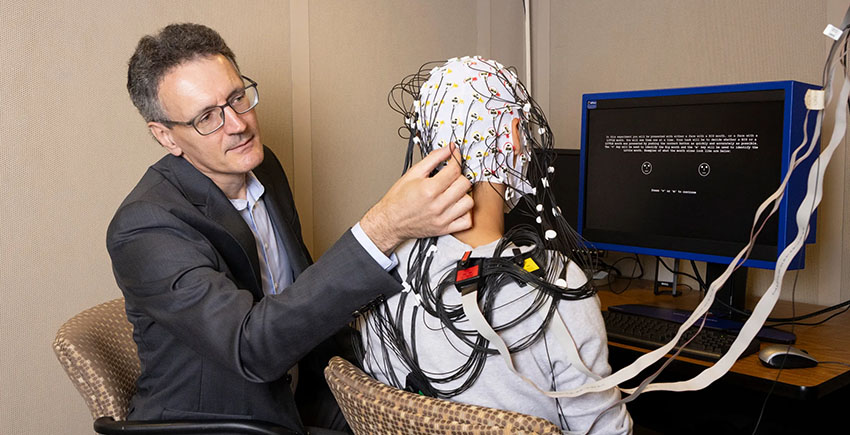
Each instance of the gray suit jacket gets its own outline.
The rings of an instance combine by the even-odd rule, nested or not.
[[[286,177],[276,157],[266,147],[264,162],[253,171],[265,188],[264,201],[273,225],[284,243],[296,278],[293,284],[276,296],[263,295],[257,250],[251,230],[218,187],[183,158],[167,155],[149,169],[118,209],[107,231],[107,245],[117,283],[125,295],[128,318],[133,324],[142,370],[131,406],[130,419],[161,419],[250,418],[274,422],[304,432],[285,372],[381,295],[391,296],[402,288],[397,280],[378,266],[348,230],[314,265],[301,238],[300,225]]]

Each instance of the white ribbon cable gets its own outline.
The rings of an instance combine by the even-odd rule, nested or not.
[[[689,391],[703,388],[726,373],[737,360],[757,333],[772,310],[781,292],[782,279],[790,263],[805,243],[811,214],[820,202],[822,195],[823,175],[831,157],[844,135],[846,127],[846,107],[847,97],[850,92],[850,80],[845,77],[839,97],[840,102],[830,143],[813,164],[809,174],[807,193],[796,214],[798,230],[797,236],[783,251],[778,258],[773,282],[758,304],[727,353],[719,361],[690,380],[672,383],[648,384],[644,391],[666,390],[671,391]],[[463,297],[465,313],[479,333],[493,343],[504,357],[508,367],[520,377],[547,396],[555,398],[574,397],[591,392],[605,391],[629,380],[670,352],[680,340],[685,331],[703,316],[711,306],[717,292],[724,284],[753,243],[752,239],[734,259],[724,273],[711,284],[706,296],[682,325],[673,339],[663,346],[638,358],[635,362],[605,378],[573,389],[560,391],[545,391],[516,371],[504,343],[486,322],[478,309],[476,296],[472,296],[470,305],[469,297],[473,292]],[[795,158],[800,149],[807,143],[807,139],[793,152],[791,165],[779,189],[759,207],[755,221],[772,202],[774,212],[778,206],[787,183],[794,168],[811,153],[819,137],[822,113],[819,113],[810,146],[803,157]],[[627,393],[633,393],[635,389],[623,389]],[[832,92],[828,93],[827,101],[831,100]],[[571,347],[577,353],[574,346],[564,346],[567,350]],[[479,320],[473,321],[476,316]]]
[[[759,301],[727,353],[713,365],[690,380],[668,383],[651,383],[653,376],[635,389],[622,389],[631,396],[616,403],[615,406],[633,399],[645,391],[689,391],[703,389],[727,373],[758,332],[771,312],[780,295],[784,276],[790,264],[804,245],[809,232],[809,220],[822,199],[824,174],[832,155],[844,136],[847,124],[847,103],[850,92],[850,80],[845,74],[839,96],[834,125],[829,143],[812,165],[809,171],[807,183],[807,192],[796,213],[797,234],[794,240],[779,254],[772,284]],[[689,317],[680,327],[675,337],[665,345],[638,358],[635,362],[603,379],[588,369],[581,358],[571,334],[557,311],[551,323],[553,334],[567,354],[567,359],[572,365],[595,381],[570,390],[550,391],[541,388],[528,378],[516,370],[506,344],[486,321],[477,303],[477,291],[462,296],[463,309],[472,326],[497,349],[510,370],[541,393],[551,398],[576,397],[589,392],[597,392],[616,387],[623,382],[632,378],[667,354],[679,341],[684,332],[705,314],[711,306],[717,292],[724,284],[744,256],[748,254],[754,240],[752,240],[742,249],[719,278],[712,282],[706,296]],[[773,203],[771,214],[778,208],[788,181],[794,169],[812,153],[819,138],[823,112],[819,112],[811,141],[806,137],[794,151],[791,157],[792,162],[779,188],[760,205],[754,220],[754,227],[769,204]],[[550,297],[541,309],[547,313],[553,301]],[[808,142],[809,146],[802,157],[796,158],[797,154]],[[583,434],[589,432],[588,427],[586,431],[563,431],[564,434]],[[832,98],[833,88],[828,86],[827,107]],[[807,136],[808,113],[804,123],[804,130]],[[830,70],[830,83],[833,75]]]
[[[668,383],[651,383],[655,378],[671,361],[666,362],[657,372],[646,379],[637,388],[621,390],[631,395],[610,406],[607,410],[633,400],[645,391],[690,391],[704,388],[727,373],[752,341],[773,309],[781,293],[783,278],[791,262],[802,248],[809,233],[809,221],[822,198],[824,173],[834,152],[845,135],[847,124],[848,95],[850,95],[850,79],[845,72],[835,113],[835,119],[829,144],[812,164],[809,170],[806,195],[796,211],[797,235],[778,257],[773,282],[759,301],[727,353],[714,364],[690,380]],[[463,309],[472,326],[497,349],[510,370],[541,393],[552,398],[575,397],[591,392],[605,391],[631,379],[669,353],[680,340],[685,331],[705,315],[714,301],[716,293],[725,283],[744,257],[748,257],[756,235],[752,234],[749,243],[738,253],[721,276],[711,283],[705,297],[679,329],[673,340],[653,351],[645,354],[628,366],[602,379],[588,369],[581,359],[574,341],[557,310],[551,324],[556,339],[567,353],[568,362],[595,381],[570,390],[558,391],[548,391],[541,388],[528,378],[517,371],[505,343],[486,321],[477,303],[477,291],[462,296]],[[808,138],[808,111],[803,122],[804,137],[801,144],[793,151],[789,168],[779,188],[760,205],[754,218],[753,229],[758,225],[759,219],[769,205],[774,204],[768,217],[779,208],[786,186],[795,168],[811,155],[819,139],[823,112],[818,113],[812,138]],[[832,84],[839,57],[835,56],[828,68],[828,77],[825,86],[827,108],[832,98],[834,90]],[[603,411],[585,431],[563,431],[564,434],[586,434],[605,411]],[[549,298],[542,308],[547,313],[553,300]],[[797,158],[797,154],[809,143],[803,156]],[[845,21],[850,17],[849,8]]]
[[[494,346],[502,357],[506,365],[509,369],[536,389],[545,394],[547,390],[541,388],[517,370],[513,363],[508,347],[499,335],[486,320],[481,312],[477,302],[477,290],[462,296],[462,306],[471,326]],[[561,345],[567,353],[568,361],[580,371],[595,380],[600,377],[588,369],[579,356],[575,343],[556,310],[555,315],[558,321],[552,322],[557,339],[562,343]],[[540,309],[541,314],[548,312],[552,304],[553,299],[549,296]],[[560,323],[560,328],[556,325]]]
[[[812,214],[822,199],[824,173],[835,150],[843,138],[846,126],[847,99],[850,94],[850,80],[845,75],[839,95],[839,105],[830,142],[812,165],[808,175],[807,192],[796,213],[797,234],[793,242],[788,245],[779,256],[772,284],[761,298],[730,349],[719,361],[690,380],[672,383],[663,383],[648,385],[645,391],[663,390],[668,391],[686,391],[700,389],[710,384],[728,371],[755,336],[771,312],[781,293],[783,278],[791,262],[804,245],[808,233],[809,223]],[[811,141],[814,145],[817,141],[822,117],[822,111],[818,117],[815,134]],[[723,275],[731,274],[736,259]],[[832,91],[826,100],[830,102]],[[721,276],[718,281],[725,278]]]
[[[829,145],[813,164],[809,174],[807,194],[797,210],[797,219],[798,233],[794,241],[785,248],[777,261],[774,282],[759,302],[756,308],[727,354],[711,367],[690,380],[674,383],[648,385],[645,391],[663,390],[674,391],[685,391],[703,388],[727,372],[746,348],[771,312],[780,293],[782,280],[790,262],[804,245],[807,234],[808,222],[815,207],[819,204],[822,194],[823,174],[834,151],[843,137],[846,126],[846,104],[850,83],[846,77],[839,97],[840,107],[836,114],[835,126]],[[549,397],[571,397],[593,391],[600,391],[617,385],[632,378],[647,367],[657,361],[672,349],[686,330],[698,320],[710,307],[719,288],[724,284],[752,243],[752,240],[735,258],[725,272],[712,283],[705,297],[669,343],[638,358],[635,362],[604,379],[572,390],[548,393]],[[780,188],[758,208],[757,218],[772,201],[776,209],[778,202],[794,167],[811,153],[819,136],[822,114],[819,113],[810,147],[806,154],[793,162]],[[831,101],[832,92],[830,92],[826,101]],[[794,152],[794,156],[806,142],[805,142]],[[623,389],[627,394],[635,391]]]
[[[521,378],[536,388],[536,384],[517,371],[510,356],[507,346],[501,338],[490,325],[486,320],[481,312],[477,302],[477,291],[473,291],[461,296],[464,313],[469,321],[471,326],[475,328],[479,334],[490,342],[503,357],[508,368]],[[544,303],[542,310],[548,310],[551,303],[551,298]]]
[[[477,302],[477,291],[473,291],[462,296],[462,307],[471,325],[477,330],[479,334],[490,342],[498,351],[503,358],[507,367],[516,375],[544,395],[550,395],[548,391],[539,387],[536,383],[518,371],[514,365],[507,346],[501,338],[486,320],[481,312]],[[557,311],[554,316],[558,319],[553,319],[554,331],[558,334],[563,333],[558,330],[557,324],[561,325],[567,333],[565,337],[558,338],[569,341],[573,346],[563,346],[568,353],[568,358],[574,366],[592,379],[599,379],[599,376],[590,371],[581,360],[576,346]],[[568,435],[582,435],[587,433],[604,412],[604,410],[585,431],[573,431],[563,430],[562,433]],[[550,296],[541,308],[541,313],[548,312],[553,300]]]
[[[600,380],[600,376],[588,369],[581,357],[574,339],[569,331],[558,310],[556,309],[550,323],[552,333],[555,340],[566,354],[567,361],[584,374],[594,380]],[[563,272],[566,278],[562,284],[568,289],[578,289],[587,283],[588,279],[583,270],[574,262],[556,251],[550,251],[548,262],[558,264],[565,265],[554,269],[555,273],[553,277],[548,277],[551,283],[553,278],[559,276]],[[547,313],[554,299],[549,297],[544,310],[539,312]],[[510,358],[510,355],[502,354],[505,359]],[[488,328],[490,326],[486,324],[480,327]],[[538,390],[544,391],[540,387],[535,385]],[[559,278],[554,281],[558,285]],[[506,364],[511,367],[507,360]]]
[[[778,257],[773,282],[759,301],[727,353],[714,364],[690,380],[670,383],[650,383],[661,370],[634,389],[621,389],[632,395],[616,404],[632,400],[644,391],[690,391],[704,388],[727,373],[748,346],[768,317],[780,295],[784,276],[790,264],[805,244],[809,231],[809,223],[812,215],[822,199],[824,173],[834,152],[844,137],[847,125],[847,108],[850,91],[850,80],[845,73],[835,113],[835,120],[829,144],[812,164],[808,174],[806,195],[796,211],[797,235]],[[526,382],[546,396],[554,398],[575,397],[591,392],[605,391],[631,379],[670,352],[680,340],[685,331],[704,316],[711,306],[717,292],[725,283],[744,257],[748,256],[755,239],[752,235],[749,242],[735,257],[721,276],[711,283],[705,297],[679,329],[676,335],[670,342],[640,357],[630,365],[603,379],[589,371],[581,359],[574,341],[558,311],[552,322],[552,330],[566,352],[570,363],[595,381],[570,390],[558,391],[546,391],[516,370],[507,347],[501,338],[486,321],[477,304],[477,291],[462,296],[463,309],[472,326],[498,350],[509,369]],[[761,216],[769,205],[773,204],[770,215],[778,209],[786,187],[795,168],[813,152],[820,136],[823,112],[819,112],[816,118],[815,131],[811,139],[808,138],[808,112],[805,118],[803,128],[805,135],[801,144],[793,151],[789,168],[779,188],[760,205],[755,215],[753,229],[757,225]],[[825,88],[827,95],[826,100],[828,108],[834,91],[832,84],[836,67],[841,56],[835,56],[828,68],[829,74]],[[543,311],[547,312],[552,302],[551,298],[544,303]],[[796,156],[808,143],[808,147],[801,158]],[[565,434],[587,433],[564,431]]]
[[[559,344],[562,349],[566,351],[567,361],[573,366],[590,378],[594,380],[598,380],[602,377],[588,369],[581,357],[574,339],[568,329],[559,312],[556,310],[550,322],[551,330],[555,339]],[[569,303],[568,300],[563,303]]]

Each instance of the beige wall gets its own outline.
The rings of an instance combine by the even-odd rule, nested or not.
[[[244,2],[170,1],[133,2],[62,1],[40,2],[5,0],[0,3],[0,86],[2,158],[0,250],[0,299],[0,432],[11,434],[84,433],[91,431],[89,413],[54,357],[50,344],[59,324],[86,307],[121,295],[113,279],[105,245],[105,229],[116,207],[149,165],[165,153],[150,137],[126,92],[126,64],[139,38],[171,22],[196,21],[218,28],[237,54],[243,72],[259,82],[263,100],[260,113],[263,137],[291,163],[290,109],[289,12],[287,5],[273,0],[251,2],[252,13],[247,13]]]
[[[292,182],[307,239],[315,255],[321,253],[377,199],[399,175],[404,144],[394,133],[401,120],[385,103],[389,87],[425,61],[478,53],[518,67],[524,78],[521,3],[510,0],[440,1],[436,2],[346,1],[75,1],[34,2],[7,0],[0,3],[0,217],[0,413],[2,433],[86,433],[91,430],[88,412],[53,355],[49,345],[60,324],[86,307],[119,296],[104,245],[104,231],[115,208],[149,165],[164,153],[149,136],[125,92],[126,63],[138,39],[170,22],[195,21],[217,28],[236,52],[243,72],[259,82],[262,102],[258,108],[264,142],[279,154]],[[578,100],[583,92],[779,79],[815,81],[828,43],[819,35],[828,18],[837,23],[846,6],[835,0],[811,2],[804,8],[796,2],[691,2],[683,9],[680,2],[551,2],[535,0],[533,11],[546,18],[535,21],[535,51],[533,92],[545,104],[560,147],[577,148]],[[817,260],[809,263],[816,271],[809,295],[821,302],[850,298],[848,287],[848,261],[850,199],[845,189],[849,156],[841,150],[836,156],[821,217]]]
[[[258,108],[264,141],[279,155],[294,187],[306,234],[314,253],[321,253],[386,190],[399,173],[403,150],[394,130],[400,122],[385,102],[390,86],[426,61],[476,53],[502,55],[506,63],[517,64],[522,60],[520,5],[504,0],[410,2],[401,7],[394,1],[147,1],[81,1],[33,2],[9,0],[0,2],[0,105],[0,140],[2,144],[0,257],[0,433],[88,433],[92,427],[87,409],[55,359],[50,344],[59,325],[76,313],[99,302],[121,296],[113,280],[104,242],[106,227],[115,209],[149,165],[165,153],[147,133],[125,90],[126,63],[139,38],[171,22],[192,21],[216,27],[236,53],[243,72],[258,82],[262,101]]]

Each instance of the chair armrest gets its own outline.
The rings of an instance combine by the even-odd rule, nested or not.
[[[92,425],[96,433],[107,435],[140,434],[221,434],[278,435],[283,434],[290,435],[299,433],[268,422],[256,420],[156,420],[132,421],[116,421],[111,417],[106,416],[97,418]]]

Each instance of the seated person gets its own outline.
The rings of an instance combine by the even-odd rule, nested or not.
[[[463,172],[472,183],[473,225],[470,229],[435,238],[409,240],[396,249],[405,290],[360,319],[363,368],[381,382],[422,394],[543,417],[566,430],[599,433],[629,433],[632,421],[616,389],[564,399],[549,398],[511,371],[492,343],[481,336],[458,289],[476,292],[472,311],[479,310],[506,344],[517,371],[541,388],[550,391],[571,389],[608,375],[607,342],[599,301],[587,279],[588,259],[566,257],[580,251],[580,239],[563,218],[548,187],[551,176],[552,136],[544,117],[514,72],[489,59],[463,57],[431,69],[429,64],[394,88],[391,99],[403,115],[410,138],[405,166],[409,166],[415,146],[423,156],[452,142],[461,149]],[[504,208],[521,201],[535,217],[541,228],[519,227],[504,234]],[[564,322],[581,361],[574,365],[551,325],[558,320]],[[480,266],[479,275],[466,273],[474,263]]]

